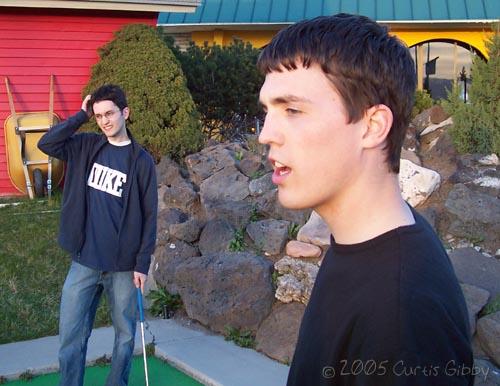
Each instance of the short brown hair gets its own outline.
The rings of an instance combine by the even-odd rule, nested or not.
[[[318,64],[343,99],[350,123],[359,121],[367,109],[378,104],[383,104],[389,107],[393,114],[393,124],[386,141],[387,161],[392,172],[398,173],[401,149],[410,117],[416,84],[416,80],[414,63],[406,46],[395,37],[388,34],[387,28],[364,16],[344,14],[338,14],[333,16],[324,16],[300,22],[280,31],[262,51],[258,60],[258,67],[265,74],[275,71],[281,72],[283,68],[290,70],[297,69],[297,61],[307,68],[312,64]]]
[[[128,105],[125,93],[122,88],[116,85],[112,84],[105,84],[94,91],[91,95],[91,97],[88,103],[88,107],[93,108],[94,103],[103,101],[108,100],[112,101],[121,111],[126,107],[128,107]]]

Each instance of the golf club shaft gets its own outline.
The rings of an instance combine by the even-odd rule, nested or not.
[[[141,331],[142,346],[143,352],[144,368],[145,374],[146,386],[149,386],[147,363],[146,349],[144,333],[144,315],[141,288],[137,288],[137,300],[139,312]]]
[[[141,326],[141,334],[143,351],[144,367],[145,374],[146,386],[149,386],[148,373],[147,364],[145,344],[144,329],[144,324],[141,320],[140,324]]]

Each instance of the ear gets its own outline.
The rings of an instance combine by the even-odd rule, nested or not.
[[[362,139],[362,146],[365,148],[374,148],[383,145],[391,129],[393,121],[393,115],[391,109],[385,105],[379,104],[380,105],[375,105],[366,110],[364,119],[366,124]]]
[[[126,120],[128,119],[130,112],[129,108],[127,107],[125,107],[122,111],[125,121]]]

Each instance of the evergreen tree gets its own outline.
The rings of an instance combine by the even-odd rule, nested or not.
[[[494,152],[500,155],[500,122],[499,118],[500,110],[500,40],[499,25],[495,25],[492,37],[485,42],[489,57],[488,61],[484,61],[479,56],[474,57],[471,69],[472,82],[468,92],[468,103],[463,103],[460,97],[460,90],[456,86],[449,94],[449,101],[443,103],[446,110],[453,115],[454,126],[449,131],[458,150],[463,153],[489,153]]]
[[[203,142],[203,138],[196,108],[188,89],[181,67],[172,52],[164,43],[157,31],[152,27],[140,24],[130,24],[116,32],[113,40],[99,49],[100,62],[93,66],[91,78],[83,93],[84,96],[106,83],[117,84],[125,90],[131,113],[127,126],[135,137],[153,156],[157,161],[166,154],[175,159],[179,159],[188,154],[199,150]],[[91,127],[98,128],[94,122]]]
[[[192,43],[185,52],[173,48],[174,52],[181,64],[187,80],[187,84],[200,114],[204,130],[208,137],[215,137],[221,140],[233,139],[255,127],[255,119],[261,115],[261,110],[258,104],[258,94],[263,81],[263,76],[255,66],[260,51],[250,44],[235,40],[232,44],[225,46],[204,44],[201,48]],[[172,48],[174,42],[168,36],[164,36],[165,43]]]

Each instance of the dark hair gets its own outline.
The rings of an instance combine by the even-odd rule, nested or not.
[[[107,84],[100,87],[93,92],[90,99],[88,103],[88,107],[93,108],[94,103],[109,100],[115,103],[119,108],[121,110],[128,106],[127,100],[124,92],[119,86],[111,84]]]
[[[318,64],[342,97],[350,123],[359,121],[367,109],[377,104],[384,104],[390,108],[394,117],[393,124],[386,141],[387,159],[391,171],[398,173],[401,148],[410,117],[416,84],[414,63],[406,46],[395,37],[388,34],[387,28],[378,24],[365,16],[342,14],[331,16],[323,16],[297,23],[279,32],[260,54],[257,65],[264,74],[276,71],[297,69],[297,63],[301,63],[306,68],[313,64]]]

